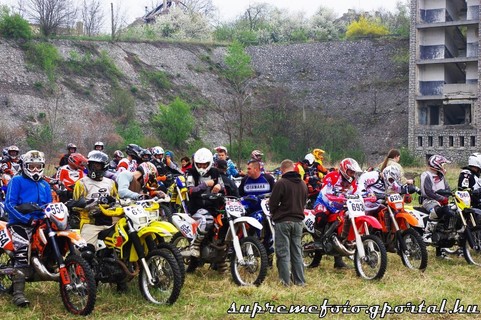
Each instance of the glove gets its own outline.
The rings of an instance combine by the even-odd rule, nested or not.
[[[443,198],[443,199],[438,202],[443,206],[447,205],[449,203],[449,199],[446,197]]]

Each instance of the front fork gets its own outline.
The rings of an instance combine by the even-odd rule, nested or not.
[[[132,241],[133,244],[138,256],[144,270],[147,276],[147,279],[150,285],[154,285],[153,278],[147,263],[145,256],[144,248],[141,243],[139,237],[132,224],[128,219],[127,222],[129,230],[129,237],[131,237]]]
[[[239,238],[235,229],[234,223],[232,218],[229,215],[229,223],[230,229],[233,239],[233,244],[235,253],[238,260],[240,264],[244,264],[244,259],[241,248]],[[242,223],[241,226],[244,237],[247,237],[247,231],[244,223]]]
[[[402,236],[402,229],[401,231],[398,222],[397,224],[393,210],[388,205],[388,209],[391,222],[392,223],[391,230],[387,230],[388,234],[392,230],[396,231],[395,232],[396,241],[399,247],[399,252],[405,252],[407,251],[407,247],[403,237]]]
[[[66,286],[70,285],[71,281],[70,277],[67,270],[63,256],[61,253],[60,249],[56,240],[56,233],[52,230],[49,219],[46,219],[46,229],[48,237],[49,238],[52,245],[53,250],[55,254],[59,268],[60,280],[62,284],[62,285]]]

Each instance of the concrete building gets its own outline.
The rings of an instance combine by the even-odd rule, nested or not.
[[[408,133],[409,149],[418,156],[427,157],[433,154],[441,154],[456,162],[465,163],[472,152],[481,152],[481,141],[480,76],[481,71],[479,46],[480,14],[480,0],[411,0],[410,74],[409,87],[409,124]]]

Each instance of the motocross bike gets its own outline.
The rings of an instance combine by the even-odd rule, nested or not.
[[[425,243],[420,235],[413,227],[418,225],[418,221],[416,217],[404,209],[404,197],[397,192],[392,194],[383,194],[375,195],[384,200],[386,206],[377,212],[376,216],[382,227],[382,230],[376,230],[372,233],[382,239],[388,251],[397,252],[401,258],[403,264],[410,269],[418,269],[424,271],[427,266],[428,259],[428,255]]]
[[[302,241],[304,252],[304,262],[306,266],[318,264],[324,254],[336,256],[350,256],[354,255],[354,263],[357,275],[368,280],[379,279],[383,277],[387,267],[387,254],[386,249],[381,239],[370,233],[370,229],[381,229],[382,227],[375,217],[365,215],[364,201],[376,201],[375,197],[363,199],[361,195],[342,195],[338,196],[329,196],[329,199],[338,203],[345,203],[343,210],[336,214],[329,214],[327,224],[319,231],[316,226],[316,211],[307,209],[305,211],[304,225],[305,229],[302,236]],[[348,232],[344,241],[341,241],[342,237],[343,229]]]
[[[260,285],[266,277],[268,265],[268,260],[265,248],[255,236],[248,236],[247,226],[261,230],[263,226],[252,217],[244,217],[244,208],[238,199],[220,194],[207,194],[202,196],[203,200],[216,201],[221,201],[225,204],[224,211],[217,212],[214,219],[214,225],[202,241],[200,247],[200,258],[192,257],[189,248],[190,243],[193,243],[198,235],[198,226],[200,222],[194,219],[188,213],[173,213],[173,223],[181,231],[174,235],[172,242],[181,249],[182,255],[189,258],[189,266],[188,271],[194,271],[201,263],[221,264],[225,263],[226,259],[230,259],[230,270],[235,283],[242,286],[251,285]]]
[[[159,249],[159,238],[171,237],[173,232],[178,232],[169,222],[156,221],[152,216],[152,212],[146,211],[142,205],[134,204],[129,200],[122,200],[118,202],[113,198],[107,196],[98,198],[98,207],[104,216],[121,217],[115,224],[99,233],[96,248],[83,251],[82,254],[91,265],[97,281],[118,284],[128,282],[138,275],[138,284],[143,297],[150,302],[156,304],[173,304],[179,296],[183,282],[177,261],[174,256],[163,249]],[[70,204],[74,207],[83,208],[76,204]]]
[[[456,248],[457,245],[462,249],[463,255],[467,262],[481,267],[481,210],[476,208],[471,208],[471,197],[468,191],[460,191],[439,190],[435,192],[446,197],[451,197],[450,209],[454,212],[455,216],[454,221],[449,223],[449,227],[446,229],[444,221],[438,219],[434,220],[429,219],[429,213],[422,207],[415,207],[407,209],[417,217],[419,222],[416,226],[416,230],[421,234],[426,245],[443,248]]]
[[[188,209],[187,204],[189,200],[188,191],[186,184],[186,180],[184,176],[178,175],[174,178],[174,183],[171,184],[168,190],[168,194],[170,197],[170,206],[171,212],[179,212],[188,213]]]
[[[93,311],[96,299],[96,285],[94,275],[88,263],[78,254],[81,249],[86,247],[88,243],[75,232],[67,229],[68,210],[63,203],[50,203],[43,209],[44,217],[38,220],[34,227],[29,249],[29,271],[26,278],[26,282],[47,281],[54,281],[59,283],[60,295],[65,308],[74,315],[88,315]],[[14,272],[13,242],[6,222],[0,220],[0,292],[12,292],[12,279]],[[27,213],[42,210],[37,204],[25,204],[16,207],[20,212]]]

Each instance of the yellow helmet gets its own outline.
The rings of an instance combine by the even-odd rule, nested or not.
[[[323,155],[325,152],[324,150],[316,148],[316,149],[313,150],[312,153],[316,159],[316,160],[321,161],[323,160]]]

